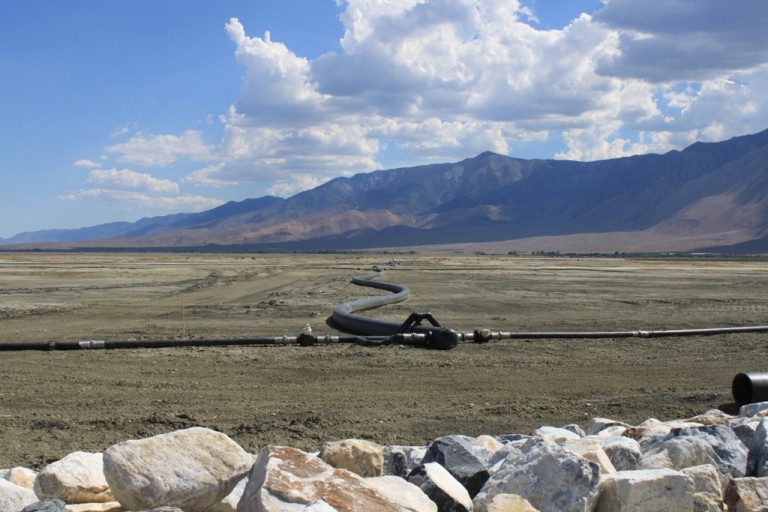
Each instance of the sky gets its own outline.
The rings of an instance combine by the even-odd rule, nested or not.
[[[768,129],[768,2],[761,0],[337,0],[0,0],[0,237],[44,229],[73,228],[173,213],[204,211],[229,201],[271,195],[287,197],[337,177],[376,170],[462,160],[487,151],[523,158],[594,160],[682,149],[695,141],[716,141]]]

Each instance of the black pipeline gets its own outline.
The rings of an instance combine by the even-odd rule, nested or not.
[[[23,342],[0,343],[0,351],[17,351],[32,350],[43,351],[62,350],[121,349],[184,347],[245,346],[276,346],[296,344],[303,346],[340,343],[355,344],[367,346],[379,346],[392,344],[423,345],[427,342],[427,335],[415,333],[400,333],[388,336],[316,336],[309,334],[303,333],[298,336],[280,336],[213,339],[176,339],[154,340],[110,340],[61,341]]]
[[[431,349],[446,350],[454,348],[459,341],[485,343],[494,340],[533,339],[556,339],[647,338],[720,335],[724,334],[768,332],[768,325],[670,330],[584,331],[536,331],[532,332],[492,331],[488,329],[478,329],[472,332],[460,332],[441,326],[430,313],[413,313],[403,324],[360,316],[355,313],[403,301],[411,294],[407,287],[397,284],[373,280],[384,273],[379,270],[371,274],[352,278],[354,284],[390,291],[394,294],[363,298],[342,303],[333,310],[332,320],[341,330],[352,334],[348,336],[313,336],[308,325],[300,336],[274,336],[218,339],[185,339],[114,341],[59,341],[16,343],[0,343],[0,351],[43,350],[120,349],[196,346],[283,345],[296,344],[303,346],[337,343],[352,343],[364,346],[380,346],[394,344],[402,344]],[[768,373],[740,374],[734,381],[734,399],[739,394],[738,402],[748,403],[755,400],[754,395],[768,400]],[[426,320],[430,325],[421,325]]]
[[[617,331],[560,331],[516,332],[494,331],[483,329],[476,330],[472,333],[461,333],[460,337],[462,341],[473,341],[477,343],[483,343],[493,340],[534,339],[584,339],[617,338],[649,338],[720,335],[724,334],[768,332],[768,326],[764,325],[748,326],[690,329],[666,330],[639,330]]]
[[[410,293],[409,289],[403,285],[373,280],[384,273],[379,270],[371,274],[353,278],[352,282],[357,285],[382,289],[393,292],[391,295],[374,296],[342,303],[334,309],[332,316],[334,323],[344,331],[366,335],[384,335],[388,336],[406,333],[416,333],[425,335],[424,348],[443,350],[451,349],[456,346],[461,335],[454,330],[443,327],[428,313],[413,313],[403,324],[359,316],[354,313],[380,307],[386,305],[401,302],[407,299]],[[424,319],[430,322],[429,326],[420,325]]]

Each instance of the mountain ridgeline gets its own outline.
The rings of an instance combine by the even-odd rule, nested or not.
[[[715,250],[721,252],[768,252],[768,130],[715,143],[696,143],[681,151],[589,162],[557,160],[522,160],[488,152],[457,162],[379,171],[336,179],[287,199],[268,197],[228,203],[208,211],[143,219],[134,223],[115,223],[74,230],[51,230],[21,234],[2,242],[6,244],[62,243],[67,247],[173,248],[223,246],[259,250],[317,250],[441,246],[452,244],[478,245],[504,241],[513,249],[519,241],[546,238],[549,244],[565,251],[576,241],[597,240],[623,252],[636,248],[635,239],[656,250]]]

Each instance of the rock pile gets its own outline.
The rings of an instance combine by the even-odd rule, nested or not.
[[[424,446],[380,446],[366,440],[348,440],[326,443],[316,455],[286,446],[264,446],[256,456],[248,453],[225,435],[205,428],[192,428],[118,444],[99,454],[75,452],[37,472],[24,468],[0,469],[0,512],[64,511],[81,512],[140,510],[200,512],[300,511],[499,512],[625,512],[634,511],[739,512],[768,510],[768,402],[743,406],[738,417],[714,409],[694,418],[662,422],[652,418],[636,426],[602,418],[592,418],[584,430],[576,425],[540,427],[530,435],[517,434],[473,437],[454,435],[439,438]]]

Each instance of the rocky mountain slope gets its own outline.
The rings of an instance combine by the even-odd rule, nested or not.
[[[232,202],[202,213],[144,219],[135,224],[120,223],[66,232],[42,232],[18,235],[5,243],[70,242],[69,246],[180,247],[217,245],[299,250],[461,245],[480,246],[504,241],[509,248],[525,247],[525,240],[537,240],[542,248],[565,250],[576,247],[587,250],[591,242],[595,250],[685,250],[754,251],[768,244],[768,130],[716,143],[697,143],[681,151],[589,162],[554,160],[523,160],[487,152],[459,162],[380,171],[339,178],[287,199],[268,197]],[[87,238],[102,240],[84,244]]]

